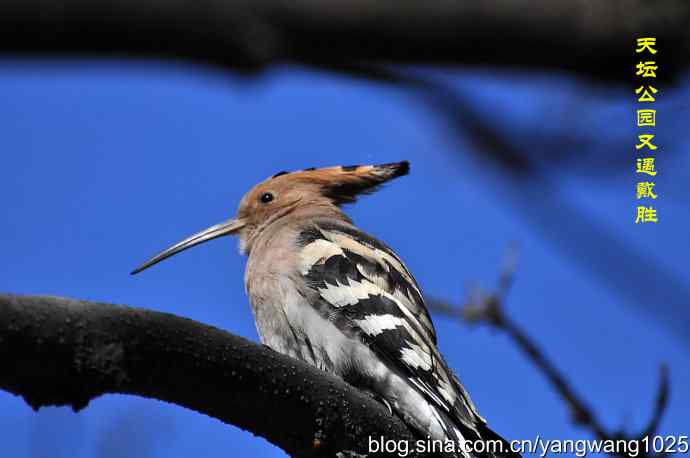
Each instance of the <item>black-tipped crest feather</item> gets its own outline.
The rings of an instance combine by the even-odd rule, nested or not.
[[[329,180],[323,183],[323,193],[328,197],[338,204],[354,203],[358,195],[366,195],[377,191],[386,182],[395,178],[409,174],[410,165],[408,161],[401,161],[401,162],[372,165],[363,165],[341,166],[337,172],[332,172]]]

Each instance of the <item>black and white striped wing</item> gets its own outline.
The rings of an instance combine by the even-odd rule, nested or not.
[[[436,335],[417,283],[397,255],[384,244],[349,225],[326,222],[317,223],[302,232],[299,239],[301,258],[301,272],[309,288],[317,292],[321,299],[313,306],[326,308],[318,312],[334,322],[338,327],[358,334],[376,354],[406,376],[410,383],[431,403],[466,428],[476,433],[475,427],[476,421],[483,422],[464,390],[447,367],[436,348]]]

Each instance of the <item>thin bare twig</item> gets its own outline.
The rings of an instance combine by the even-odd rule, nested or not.
[[[549,360],[537,344],[524,330],[505,313],[503,305],[513,281],[517,265],[517,247],[512,247],[508,252],[505,265],[501,272],[496,290],[488,293],[478,288],[471,294],[471,298],[464,307],[457,307],[445,301],[431,300],[428,305],[433,311],[456,318],[460,318],[469,323],[486,323],[506,333],[527,357],[543,374],[567,405],[574,423],[593,432],[597,439],[604,441],[624,440],[629,441],[639,441],[646,437],[654,435],[658,430],[659,424],[668,404],[669,392],[669,379],[667,366],[663,363],[660,368],[660,379],[655,402],[654,412],[646,427],[638,434],[629,434],[622,430],[610,430],[600,422],[592,407],[577,394],[574,388],[553,362]],[[628,449],[615,456],[634,457]],[[659,456],[642,452],[635,457],[644,457]]]

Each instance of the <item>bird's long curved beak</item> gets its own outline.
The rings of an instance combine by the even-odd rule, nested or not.
[[[247,223],[243,220],[234,218],[227,221],[210,227],[187,238],[161,252],[139,266],[130,273],[132,275],[136,274],[180,252],[192,247],[216,238],[232,234],[241,229]]]

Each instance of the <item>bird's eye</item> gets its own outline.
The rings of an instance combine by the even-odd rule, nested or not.
[[[274,200],[274,195],[271,193],[268,192],[261,195],[260,200],[263,203],[268,203]]]

